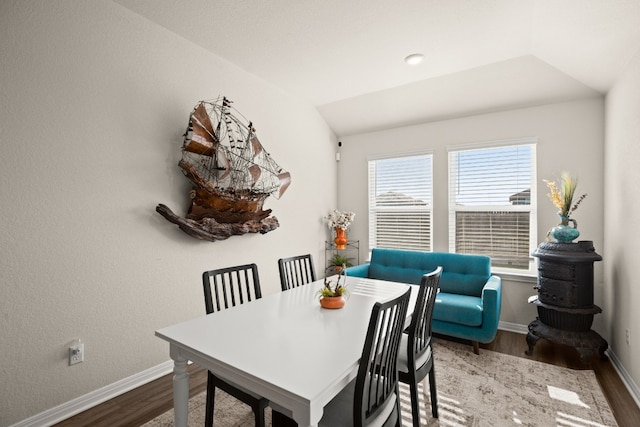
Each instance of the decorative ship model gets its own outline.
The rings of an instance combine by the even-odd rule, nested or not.
[[[227,97],[220,97],[213,101],[200,101],[191,113],[182,149],[182,158],[178,165],[194,186],[190,193],[191,203],[185,218],[176,215],[166,206],[160,203],[155,210],[189,235],[206,241],[224,240],[232,235],[260,232],[264,234],[280,226],[276,217],[270,217],[271,209],[263,210],[264,201],[271,195],[279,199],[291,183],[290,174],[282,169],[264,149],[257,136],[252,124],[234,109]]]

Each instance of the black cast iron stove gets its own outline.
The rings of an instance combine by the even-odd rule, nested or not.
[[[594,288],[593,263],[603,258],[596,253],[591,241],[580,241],[576,243],[542,243],[532,255],[538,258],[538,279],[536,287],[538,294],[529,298],[529,302],[537,305],[538,318],[529,324],[526,340],[528,345],[527,355],[532,355],[535,344],[541,338],[573,347],[577,349],[582,360],[586,362],[597,352],[604,360],[608,344],[601,336],[591,329],[594,316],[602,311],[593,301]]]

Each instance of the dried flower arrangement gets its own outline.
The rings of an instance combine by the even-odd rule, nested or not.
[[[573,203],[575,192],[578,182],[577,178],[573,178],[566,172],[562,172],[561,179],[559,186],[555,181],[544,180],[548,187],[550,192],[548,196],[555,207],[559,209],[559,214],[568,219],[573,212],[577,209],[579,205],[587,195],[586,193],[581,195],[575,203]]]
[[[348,229],[355,217],[355,213],[351,212],[343,212],[333,209],[328,215],[323,218],[327,220],[328,227],[331,229],[340,228],[346,230]]]

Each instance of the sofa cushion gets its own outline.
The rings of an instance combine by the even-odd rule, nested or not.
[[[375,279],[398,282],[416,285],[419,285],[423,275],[429,272],[423,269],[413,269],[390,265],[389,266],[385,266],[378,263],[371,263],[369,267],[369,277]]]
[[[429,252],[393,249],[375,248],[372,252],[368,275],[372,278],[384,280],[401,282],[418,285],[423,275],[434,270],[439,266],[443,266],[443,272],[439,284],[441,291],[448,293],[481,297],[483,287],[491,274],[490,267],[490,257],[479,255],[460,254],[441,252]]]
[[[460,324],[473,327],[482,325],[483,306],[481,298],[472,296],[461,295],[439,292],[436,297],[433,315],[433,319],[445,322]]]

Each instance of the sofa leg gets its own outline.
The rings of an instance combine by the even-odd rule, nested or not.
[[[478,341],[472,341],[473,349],[474,353],[477,355],[479,355],[479,345]]]

